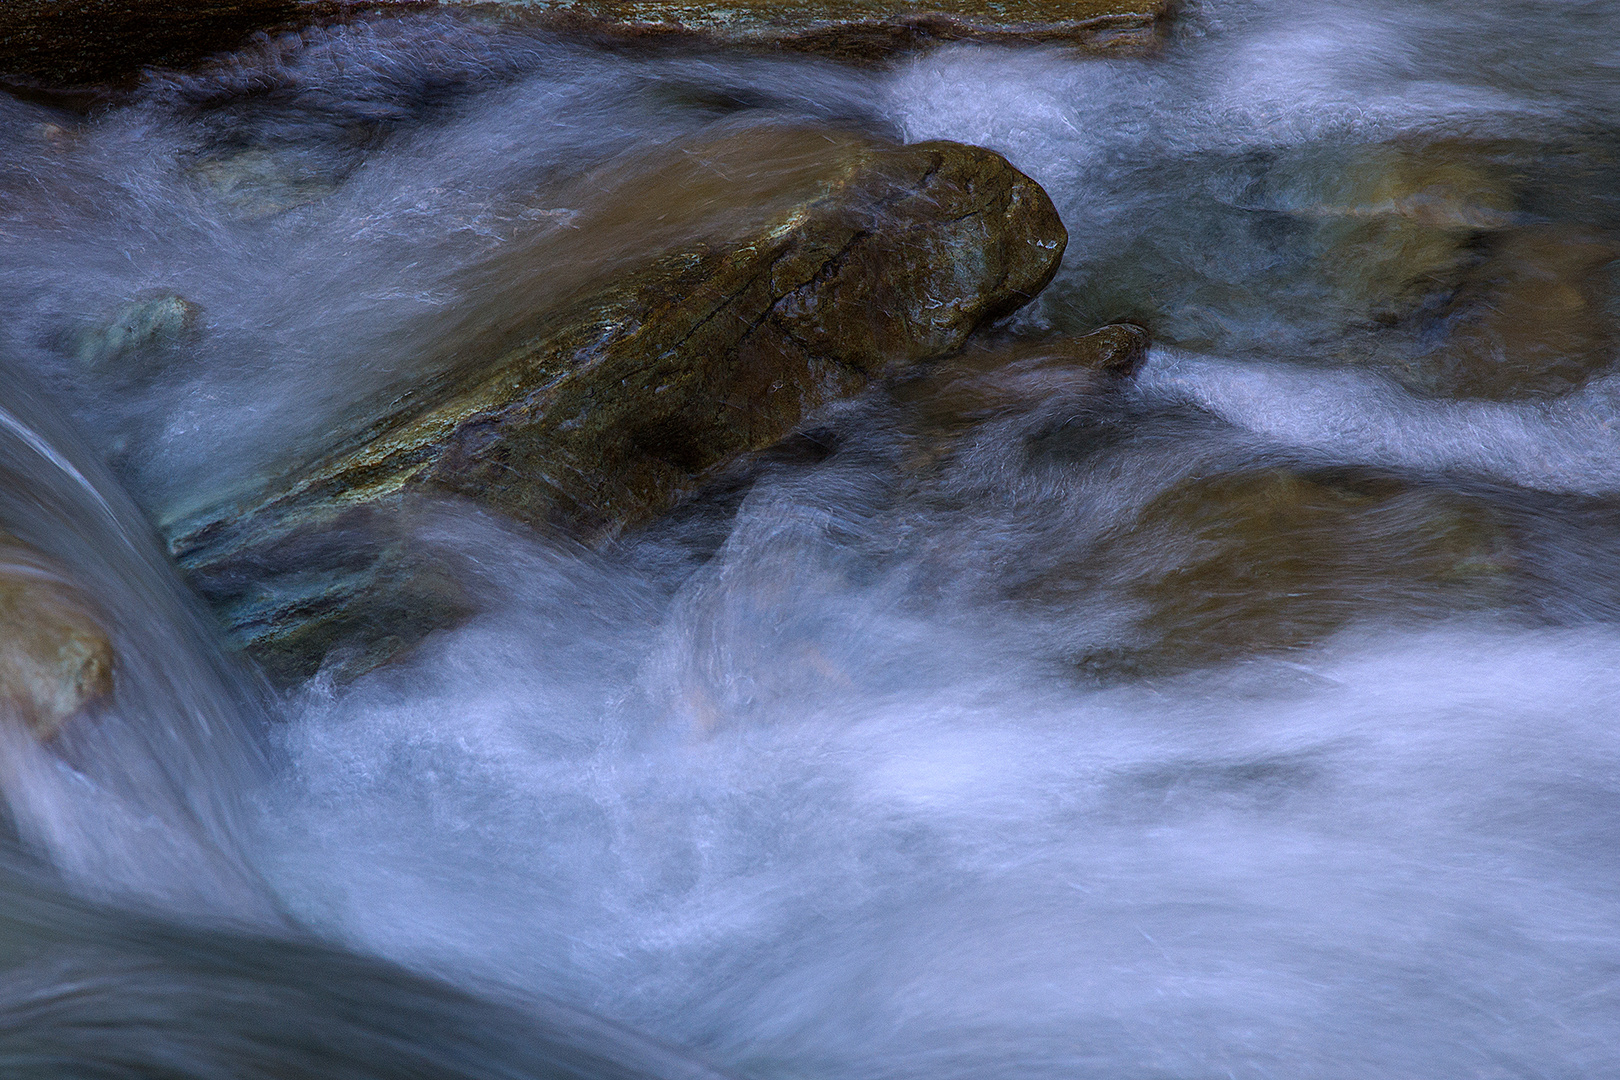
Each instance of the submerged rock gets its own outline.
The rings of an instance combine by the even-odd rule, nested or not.
[[[175,294],[162,294],[123,304],[106,323],[81,331],[73,341],[71,351],[79,362],[88,368],[110,368],[134,357],[171,347],[181,342],[195,327],[199,310],[197,305]]]
[[[1308,153],[1278,169],[1276,199],[1280,209],[1311,227],[1310,245],[1332,289],[1356,317],[1388,322],[1408,315],[1431,298],[1456,288],[1477,260],[1475,241],[1488,233],[1513,223],[1516,197],[1510,177],[1486,160],[1480,149],[1449,141],[1416,145],[1379,144],[1329,152]]]
[[[1280,466],[1182,482],[1151,501],[1128,528],[1091,555],[1136,609],[1136,647],[1086,659],[1083,665],[1097,673],[1163,671],[1314,644],[1357,619],[1392,613],[1405,617],[1449,612],[1503,598],[1514,562],[1511,534],[1487,502],[1456,491],[1373,471],[1342,468],[1301,469]]]
[[[250,500],[167,526],[172,549],[245,646],[283,680],[311,674],[333,648],[349,648],[360,670],[466,609],[452,586],[431,582],[411,563],[404,514],[418,496],[459,496],[522,521],[592,541],[651,520],[731,457],[771,445],[817,408],[860,389],[871,378],[957,349],[976,327],[1029,301],[1055,274],[1067,236],[1045,192],[991,151],[950,143],[896,146],[816,129],[753,129],[671,147],[615,184],[596,210],[567,219],[569,242],[592,251],[593,265],[577,264],[576,288],[551,297],[539,318],[459,311],[460,359],[436,378],[378,406],[357,433],[311,466],[294,470]],[[503,252],[500,273],[555,276],[554,250],[532,249],[546,258],[522,268]],[[416,613],[407,625],[363,614],[373,609]],[[473,288],[466,303],[494,302]],[[598,173],[585,186],[609,183]]]
[[[263,218],[325,198],[337,190],[345,176],[343,171],[301,159],[296,153],[264,147],[247,147],[204,156],[187,170],[188,174],[238,218],[249,220]]]
[[[1524,167],[1513,155],[1491,145],[1439,139],[1363,144],[1316,143],[1233,152],[1212,150],[1161,163],[1165,176],[1153,182],[1178,189],[1146,213],[1126,218],[1112,244],[1100,239],[1090,247],[1082,274],[1067,274],[1050,308],[1073,311],[1083,323],[1123,320],[1147,324],[1160,342],[1199,351],[1360,360],[1413,337],[1415,325],[1440,313],[1476,270],[1491,239],[1526,219]],[[1121,189],[1114,197],[1133,201],[1135,194]]]
[[[816,54],[846,61],[867,62],[929,44],[963,40],[1014,43],[1061,44],[1111,52],[1142,53],[1160,44],[1170,12],[1169,0],[1073,0],[1064,4],[1045,0],[937,0],[924,4],[897,3],[892,0],[745,0],[723,4],[690,3],[679,0],[527,0],[518,7],[559,23],[617,35],[684,37],[714,44]],[[493,6],[474,0],[470,6]]]
[[[1620,234],[1601,196],[1573,214],[1559,185],[1583,191],[1607,168],[1611,150],[1576,140],[1555,148],[1513,140],[1457,137],[1346,145],[1314,144],[1235,155],[1210,155],[1187,169],[1188,209],[1167,209],[1170,225],[1147,225],[1147,243],[1095,259],[1081,281],[1065,280],[1065,300],[1090,319],[1143,321],[1163,343],[1216,353],[1258,353],[1378,368],[1415,392],[1432,396],[1505,399],[1566,393],[1613,364],[1620,335]]]
[[[13,539],[0,534],[0,697],[40,739],[49,738],[68,720],[111,690],[113,655],[112,645],[89,599],[42,556]]]
[[[1383,366],[1412,390],[1441,396],[1499,399],[1565,393],[1613,362],[1615,279],[1604,269],[1620,257],[1620,239],[1589,225],[1540,221],[1525,209],[1524,147],[1444,140],[1418,144],[1386,144],[1306,158],[1279,189],[1278,201],[1294,218],[1308,223],[1316,263],[1349,320],[1404,330],[1390,341],[1367,340],[1360,361]]]
[[[1584,227],[1539,224],[1507,231],[1495,237],[1485,256],[1449,306],[1440,325],[1441,343],[1420,356],[1400,373],[1404,382],[1423,392],[1488,399],[1502,399],[1563,393],[1580,387],[1592,374],[1615,365],[1618,333],[1613,303],[1620,295],[1614,268],[1620,266],[1620,237]]]

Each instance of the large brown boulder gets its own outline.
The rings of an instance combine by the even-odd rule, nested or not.
[[[592,175],[585,186],[608,189],[595,211],[572,218],[567,235],[597,263],[575,264],[571,290],[533,293],[540,315],[525,321],[480,312],[501,290],[471,288],[464,309],[447,316],[463,336],[454,365],[398,398],[381,402],[358,432],[308,466],[296,468],[251,498],[168,527],[172,550],[246,645],[283,679],[306,675],[340,645],[364,668],[466,608],[451,584],[412,560],[399,522],[421,496],[457,496],[531,524],[596,541],[662,514],[724,461],[774,443],[814,410],[861,389],[871,378],[958,349],[974,329],[1030,300],[1055,274],[1067,234],[1041,188],[991,151],[950,143],[898,146],[821,130],[755,127],[669,147],[625,176]],[[499,275],[552,279],[556,251],[534,247],[537,262],[524,268],[504,253]]]

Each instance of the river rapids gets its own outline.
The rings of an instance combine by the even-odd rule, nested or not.
[[[1148,58],[1085,58],[1057,49],[955,45],[876,68],[698,50],[623,51],[511,25],[419,12],[262,39],[193,72],[150,71],[133,96],[83,113],[37,96],[0,96],[0,528],[69,567],[101,605],[120,661],[113,696],[47,746],[0,727],[0,1075],[22,1077],[1155,1078],[1591,1078],[1620,1075],[1620,373],[1620,8],[1599,2],[1211,2],[1186,5],[1163,52]],[[558,292],[633,255],[566,232],[590,197],[573,180],[720,125],[788,122],[908,142],[944,138],[995,149],[1049,192],[1071,236],[1059,278],[998,332],[1034,338],[1133,320],[1156,341],[1129,380],[1027,388],[945,434],[903,387],[880,385],[806,423],[816,454],[784,454],[650,527],[591,548],[449,502],[419,523],[416,541],[478,598],[474,616],[368,675],[274,687],[233,651],[164,553],[157,530],[301,460],[368,401],[430,376],[453,349],[466,299],[534,229],[557,229],[542,279]],[[949,462],[917,472],[941,439]]]

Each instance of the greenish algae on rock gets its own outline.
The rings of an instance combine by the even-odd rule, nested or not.
[[[0,533],[0,705],[8,709],[40,739],[49,739],[65,723],[112,689],[113,649],[92,603],[48,560],[13,538]]]
[[[688,239],[629,265],[607,256],[589,286],[557,299],[526,337],[498,319],[459,314],[473,357],[380,407],[370,422],[319,461],[288,473],[251,499],[168,525],[171,549],[243,644],[279,679],[301,678],[320,666],[328,651],[346,649],[346,670],[363,670],[436,626],[455,620],[467,605],[451,583],[412,560],[407,521],[418,496],[457,496],[525,522],[592,541],[650,521],[736,454],[766,448],[815,410],[860,389],[871,378],[959,348],[972,330],[1030,300],[1055,274],[1067,236],[1046,194],[996,153],[948,142],[899,147],[842,134],[794,128],[732,133],[706,142],[681,144],[624,183],[595,218],[574,218],[582,243],[613,252],[617,238],[658,236],[670,216],[694,218],[668,236],[703,236],[706,214],[715,224],[710,239]],[[764,186],[750,182],[749,161],[797,161],[789,176],[773,170]],[[769,211],[739,237],[736,201],[759,200]]]

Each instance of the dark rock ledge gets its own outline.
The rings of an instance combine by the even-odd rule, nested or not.
[[[1055,44],[1114,54],[1145,54],[1162,44],[1170,13],[1170,0],[943,0],[922,4],[899,3],[894,0],[739,0],[721,5],[677,0],[526,0],[520,3],[491,4],[486,0],[450,0],[466,8],[520,12],[523,17],[617,37],[688,39],[722,46],[814,54],[848,62],[869,63],[918,48],[959,40],[1010,44]]]
[[[131,85],[144,67],[186,67],[239,46],[255,32],[290,29],[316,22],[445,9],[622,41],[696,43],[756,50],[807,53],[853,62],[872,62],[909,50],[950,41],[1060,44],[1117,55],[1151,53],[1161,42],[1169,20],[1170,0],[939,0],[922,6],[885,0],[740,0],[716,5],[655,0],[368,0],[5,0],[0,5],[0,83],[18,91]]]

